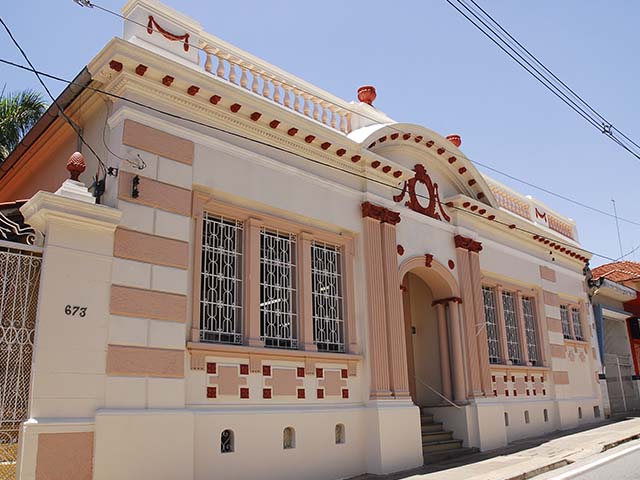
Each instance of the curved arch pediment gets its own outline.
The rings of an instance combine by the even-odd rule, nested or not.
[[[367,126],[350,133],[349,138],[360,143],[364,148],[398,163],[415,170],[415,165],[422,164],[434,182],[440,185],[441,196],[444,198],[461,193],[497,209],[498,204],[487,182],[478,170],[466,157],[458,147],[441,135],[423,126],[406,123],[382,124]]]

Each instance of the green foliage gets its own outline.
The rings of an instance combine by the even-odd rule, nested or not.
[[[46,110],[48,106],[44,100],[41,93],[31,90],[25,90],[17,93],[2,94],[0,97],[0,163],[5,160],[16,147],[24,136],[43,114]]]

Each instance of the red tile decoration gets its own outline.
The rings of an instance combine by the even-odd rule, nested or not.
[[[331,147],[331,143],[329,142],[325,142],[321,144],[321,148],[324,150],[326,150]]]
[[[241,387],[240,390],[240,398],[243,399],[249,399],[249,388],[247,387]]]
[[[426,146],[429,148],[431,148],[434,144],[435,142],[432,140],[430,140],[426,142]]]
[[[380,161],[374,161],[371,163],[371,167],[374,168],[378,168],[380,165]]]
[[[163,85],[167,86],[171,86],[175,78],[169,75],[166,75],[162,80]]]
[[[292,128],[291,128],[287,131],[288,135],[293,136],[294,136],[298,133],[298,129],[294,127]]]
[[[351,157],[351,161],[355,163],[357,163],[359,160],[360,162],[361,156],[359,155],[355,155]]]
[[[305,399],[305,390],[304,388],[300,388],[298,389],[297,390],[297,398],[300,399]]]
[[[217,370],[216,367],[216,363],[207,363],[207,373],[210,374],[216,374]]]
[[[217,388],[215,387],[207,387],[207,398],[217,398]]]
[[[256,121],[260,119],[262,115],[260,112],[253,112],[250,116],[251,120]]]
[[[217,105],[220,102],[221,98],[219,95],[212,95],[209,100],[213,105]]]
[[[272,397],[272,390],[269,388],[263,388],[263,399],[271,399]]]
[[[142,64],[140,64],[136,67],[135,72],[135,73],[141,76],[144,76],[148,68],[148,67]]]
[[[237,113],[241,108],[241,105],[237,103],[234,103],[229,107],[230,109],[233,113]]]
[[[317,398],[320,399],[324,399],[324,390],[322,389],[317,389]]]
[[[348,399],[349,397],[349,390],[347,389],[342,389],[342,398],[344,399]]]
[[[346,152],[346,150],[344,149],[339,149],[336,151],[336,155],[341,156],[343,156]]]
[[[123,67],[123,65],[122,63],[115,60],[111,60],[109,64],[109,67],[114,70],[118,72],[122,71]]]
[[[271,377],[271,366],[269,365],[263,365],[262,368],[262,372],[263,376]]]
[[[316,377],[319,378],[324,378],[324,373],[322,368],[316,368]]]
[[[305,374],[305,370],[304,367],[297,367],[296,371],[297,373],[297,377],[300,378],[304,378]]]
[[[348,370],[346,369],[341,369],[341,378],[346,379],[348,378]]]
[[[269,124],[271,128],[275,129],[276,128],[279,126],[280,122],[281,121],[276,120],[272,120]]]
[[[240,374],[243,375],[248,375],[249,373],[249,365],[247,364],[241,364],[240,367]]]
[[[187,93],[192,96],[193,96],[197,94],[199,92],[200,88],[200,87],[193,85],[192,85],[188,88]]]
[[[312,135],[307,135],[304,140],[305,140],[306,143],[312,143],[315,139],[316,137]]]
[[[448,266],[452,271],[455,267],[455,263],[454,261],[450,259],[448,262]]]

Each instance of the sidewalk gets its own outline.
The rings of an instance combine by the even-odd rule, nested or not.
[[[558,432],[546,436],[514,442],[508,446],[497,450],[470,455],[466,457],[432,465],[427,465],[415,470],[383,476],[367,476],[362,478],[369,480],[483,480],[523,480],[602,452],[630,440],[640,437],[640,418],[629,418],[620,420],[612,420],[590,427]]]

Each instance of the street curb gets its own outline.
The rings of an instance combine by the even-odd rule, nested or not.
[[[546,473],[553,470],[564,467],[574,462],[564,459],[537,468],[505,479],[506,480],[526,480],[534,477],[543,473]]]
[[[630,441],[635,440],[640,438],[640,432],[639,434],[635,434],[613,442],[604,445],[601,450],[600,453],[602,453],[608,450],[616,447],[622,444],[626,443]]]

